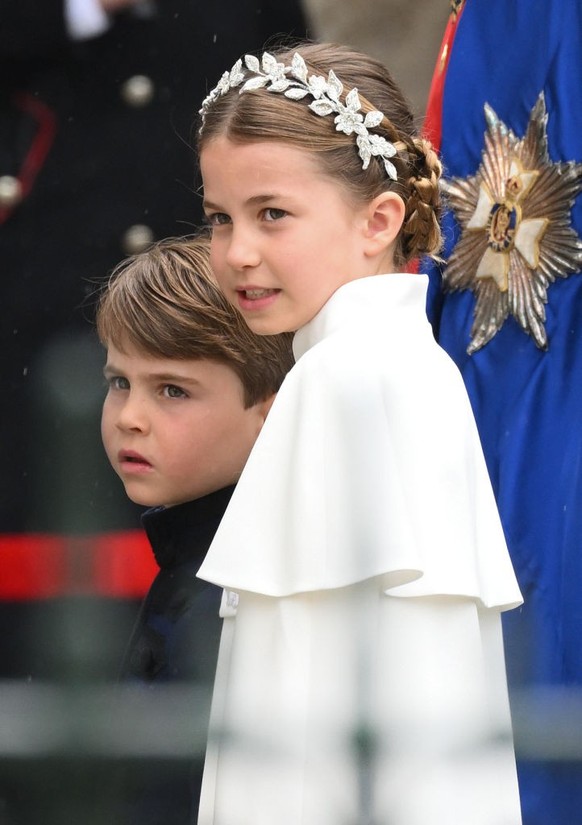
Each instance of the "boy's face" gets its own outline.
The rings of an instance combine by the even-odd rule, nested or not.
[[[110,462],[124,483],[127,495],[136,503],[147,506],[173,505],[195,499],[233,483],[238,479],[265,418],[270,402],[263,402],[245,410],[241,380],[228,365],[208,360],[175,360],[148,356],[129,346],[125,353],[109,345],[105,375],[109,385],[102,416],[102,438]]]

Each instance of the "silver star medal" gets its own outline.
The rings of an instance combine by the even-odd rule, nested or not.
[[[481,163],[476,175],[465,179],[455,178],[443,182],[443,191],[461,227],[461,235],[444,271],[443,286],[446,291],[471,289],[477,297],[468,353],[472,354],[490,341],[511,314],[525,332],[531,335],[539,348],[548,349],[545,319],[548,286],[558,278],[565,278],[582,269],[582,240],[571,226],[571,210],[575,197],[582,189],[582,163],[570,162],[552,163],[549,158],[546,129],[548,117],[542,92],[532,110],[525,136],[519,140],[486,103],[485,110],[487,125]]]

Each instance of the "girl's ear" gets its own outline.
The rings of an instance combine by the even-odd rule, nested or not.
[[[400,232],[405,217],[405,205],[403,200],[398,194],[391,192],[384,192],[379,195],[368,205],[364,232],[365,238],[365,254],[370,257],[385,253],[395,240]]]

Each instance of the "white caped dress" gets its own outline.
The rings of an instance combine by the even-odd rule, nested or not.
[[[517,825],[521,823],[499,612],[521,603],[467,394],[456,366],[434,340],[425,312],[427,280],[423,275],[391,274],[363,278],[342,286],[294,339],[296,364],[285,379],[198,575],[224,587],[224,619],[198,825]]]

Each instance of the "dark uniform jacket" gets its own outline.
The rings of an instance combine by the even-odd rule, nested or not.
[[[73,42],[66,33],[63,0],[0,0],[0,381],[3,391],[0,419],[0,678],[21,678],[34,687],[37,680],[114,679],[144,590],[110,591],[95,580],[100,568],[90,546],[94,536],[106,543],[113,530],[141,532],[140,509],[132,505],[106,459],[100,439],[100,413],[105,390],[101,377],[104,355],[92,332],[95,288],[121,259],[151,239],[189,233],[203,217],[190,130],[203,97],[243,52],[258,49],[274,34],[304,36],[305,24],[299,0],[151,0],[116,16],[107,32],[91,40]],[[5,817],[8,825],[63,825],[88,819],[75,815],[67,819],[56,791],[68,794],[63,777],[46,789],[26,761],[0,782],[0,820],[9,797],[32,813]],[[22,187],[21,200],[6,198],[6,183],[15,178]],[[6,594],[11,573],[21,589],[17,600]],[[42,600],[31,582],[42,578]],[[21,591],[30,580],[30,593]]]
[[[0,532],[88,532],[138,523],[138,518],[106,463],[99,439],[102,355],[89,332],[95,287],[118,261],[153,238],[189,233],[201,220],[201,201],[191,134],[197,111],[205,94],[245,51],[260,49],[271,36],[306,34],[299,0],[145,0],[136,8],[117,15],[105,35],[75,43],[67,37],[62,0],[0,0],[0,200],[6,175],[21,179],[24,190],[22,201],[0,209],[0,378],[5,398],[0,410]]]
[[[101,373],[105,357],[92,329],[96,286],[124,256],[152,238],[187,234],[201,221],[202,211],[191,133],[202,99],[240,55],[277,35],[305,35],[301,0],[150,0],[115,17],[108,32],[94,39],[74,43],[66,33],[63,0],[0,0],[0,199],[7,176],[22,180],[23,199],[0,208],[0,382],[4,396],[0,411],[0,615],[0,676],[52,677],[77,666],[61,632],[58,649],[36,631],[70,624],[60,597],[70,592],[97,595],[105,623],[118,629],[99,634],[100,615],[90,617],[100,641],[82,650],[94,652],[95,666],[113,677],[136,612],[134,603],[128,612],[125,595],[136,596],[136,587],[108,589],[101,558],[95,558],[91,543],[96,535],[104,546],[113,531],[140,530],[141,509],[131,504],[105,456],[100,437],[100,416],[105,389]],[[19,588],[18,601],[7,595],[12,574]],[[102,571],[98,589],[92,580],[96,570]],[[79,634],[87,628],[77,620]],[[23,573],[30,566],[36,577]],[[124,534],[117,538],[128,547]]]
[[[229,487],[197,500],[173,507],[148,510],[142,520],[160,569],[143,603],[122,667],[122,679],[131,691],[141,686],[151,694],[170,685],[190,685],[197,688],[189,715],[196,718],[196,728],[207,730],[210,701],[216,666],[221,629],[219,611],[222,589],[195,577],[234,489]],[[150,765],[130,766],[120,781],[120,821],[127,825],[188,825],[197,811],[204,753],[194,754],[181,762],[170,760],[171,770],[157,771]],[[152,720],[152,729],[164,731],[164,705],[161,697],[159,705],[153,705],[156,718]]]

